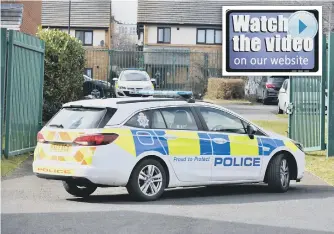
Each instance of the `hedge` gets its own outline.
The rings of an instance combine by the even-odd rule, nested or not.
[[[53,29],[43,29],[39,28],[37,36],[45,42],[44,84],[43,97],[44,101],[43,106],[43,121],[48,121],[61,107],[66,102],[78,100],[82,95],[83,76],[85,61],[85,51],[80,41],[77,39],[62,31]]]
[[[242,79],[238,79],[232,78],[234,79],[218,78],[209,78],[208,81],[208,86],[207,90],[206,97],[212,99],[237,99],[244,98],[244,91],[245,81]]]

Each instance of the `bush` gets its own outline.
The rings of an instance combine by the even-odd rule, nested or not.
[[[85,51],[81,43],[76,38],[72,37],[65,32],[59,30],[39,29],[37,35],[41,40],[45,41],[45,52],[44,75],[44,84],[43,97],[44,101],[43,106],[43,121],[48,121],[61,107],[66,102],[78,100],[82,95],[83,76],[85,61]]]
[[[208,86],[207,90],[206,97],[212,99],[237,99],[244,98],[244,87],[245,83],[243,79],[238,79],[232,78],[234,79],[216,78],[209,78],[208,82]]]

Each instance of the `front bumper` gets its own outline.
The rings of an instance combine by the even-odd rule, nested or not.
[[[152,90],[150,89],[139,89],[133,90],[125,89],[127,90],[121,89],[117,89],[115,93],[117,98],[118,96],[119,98],[124,97],[141,97],[146,95],[136,94],[131,93],[131,92],[136,91],[153,91],[153,88]]]

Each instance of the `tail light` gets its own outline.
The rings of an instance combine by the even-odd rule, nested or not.
[[[87,146],[93,146],[104,145],[109,144],[116,140],[118,136],[118,134],[95,134],[93,135],[89,135],[81,136],[75,139],[74,142],[75,144]]]
[[[37,141],[40,143],[44,143],[46,141],[42,133],[40,132],[38,132],[37,137]]]
[[[268,84],[267,82],[266,87],[267,88],[275,88],[275,85],[271,84]]]

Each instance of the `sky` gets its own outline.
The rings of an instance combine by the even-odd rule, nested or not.
[[[112,13],[116,20],[120,21],[123,23],[136,24],[137,22],[137,0],[112,0]]]

